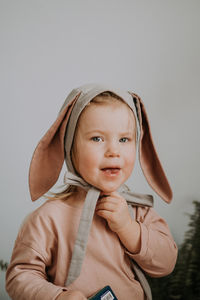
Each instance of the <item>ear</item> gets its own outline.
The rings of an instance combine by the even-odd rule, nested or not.
[[[168,203],[170,203],[172,199],[173,194],[170,186],[163,169],[157,153],[153,141],[150,126],[147,115],[144,105],[139,97],[135,93],[131,93],[136,106],[140,128],[141,134],[140,132],[139,151],[139,157],[141,168],[148,183],[153,189],[162,199]]]
[[[65,155],[64,150],[64,139],[66,127],[68,120],[74,105],[80,94],[79,94],[64,107],[56,120],[40,141],[37,146],[34,152],[31,162],[29,170],[29,185],[30,193],[32,201],[36,200],[48,191],[56,182],[58,178],[62,168],[64,160]]]

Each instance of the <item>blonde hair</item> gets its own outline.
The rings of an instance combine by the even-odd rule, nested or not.
[[[121,98],[117,95],[112,92],[109,91],[105,91],[107,92],[104,92],[100,94],[99,94],[92,99],[91,102],[90,102],[85,106],[87,107],[89,105],[94,103],[95,104],[109,104],[115,102],[113,103],[121,102],[127,105],[122,98]]]
[[[103,92],[94,97],[85,107],[81,113],[89,106],[93,104],[101,105],[105,104],[118,103],[120,102],[126,105],[130,108],[126,102],[124,102],[124,100],[117,95],[109,91],[105,91],[107,92]],[[68,187],[61,192],[59,192],[55,193],[50,191],[46,194],[43,196],[48,200],[66,200],[72,195],[77,192],[77,187],[69,185]],[[75,136],[77,129],[78,125],[78,121],[77,124],[74,136]],[[58,188],[63,188],[64,186],[65,185],[61,186]],[[73,146],[72,144],[72,148],[73,150]]]

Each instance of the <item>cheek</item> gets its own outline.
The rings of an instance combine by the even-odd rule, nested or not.
[[[136,159],[136,149],[134,148],[129,148],[131,149],[127,149],[126,154],[127,154],[125,158],[125,162],[127,170],[128,171],[131,173],[134,167]]]
[[[90,172],[94,169],[95,169],[98,164],[98,157],[96,152],[92,151],[91,150],[89,147],[85,147],[81,148],[83,149],[82,151],[78,151],[76,157],[77,157],[76,162],[76,168],[80,175],[83,175],[83,173]]]

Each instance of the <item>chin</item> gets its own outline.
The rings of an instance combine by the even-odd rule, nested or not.
[[[118,190],[120,186],[118,185],[117,185],[110,187],[106,187],[104,186],[103,188],[99,188],[103,193],[107,193],[108,194],[114,192]]]

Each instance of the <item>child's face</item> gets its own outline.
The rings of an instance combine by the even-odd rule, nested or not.
[[[72,153],[74,166],[76,170],[85,181],[106,193],[115,191],[127,180],[131,173],[134,166],[136,151],[136,125],[133,113],[126,104],[119,102],[114,102],[107,104],[90,104],[81,114],[76,132],[74,144]]]

